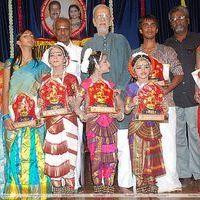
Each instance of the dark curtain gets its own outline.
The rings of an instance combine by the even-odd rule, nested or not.
[[[41,23],[41,12],[42,0],[33,0],[35,1],[29,0],[22,0],[22,4],[23,18],[24,27],[23,28],[24,30],[28,29],[34,32],[34,34],[36,37],[40,37],[45,36],[45,35],[42,28]]]
[[[139,0],[128,0],[124,1],[120,0],[114,0],[113,3],[114,3],[113,7],[114,13],[114,23],[115,29],[114,29],[116,33],[120,33],[124,35],[128,40],[132,48],[134,48],[138,47],[139,43],[138,34],[138,29],[137,25],[139,16]]]
[[[88,37],[92,37],[94,34],[95,32],[96,34],[96,29],[93,24],[92,22],[93,16],[93,9],[94,7],[102,2],[101,0],[87,0],[86,4],[87,8],[86,6],[87,12],[87,22],[86,29],[86,33]]]
[[[132,48],[137,48],[139,44],[138,19],[140,15],[140,0],[113,0],[114,18],[115,32],[123,34],[128,40]],[[158,36],[158,42],[162,43],[169,37],[172,35],[172,31],[170,28],[168,17],[168,13],[171,8],[175,6],[180,5],[180,0],[146,0],[146,13],[155,15],[159,20],[159,24],[160,26]],[[22,0],[22,8],[24,29],[29,29],[34,32],[36,37],[50,37],[43,30],[41,24],[41,19],[40,14],[41,10],[42,0]],[[8,17],[8,4],[6,0],[1,0],[0,3],[1,18],[0,19],[0,60],[3,61],[9,57],[9,40]],[[200,30],[200,14],[199,10],[200,6],[200,0],[186,0],[186,3],[189,9],[190,15],[190,28],[192,31],[199,32]],[[92,20],[92,11],[94,7],[98,4],[102,2],[102,0],[86,0],[87,10],[87,25],[86,36],[92,37],[96,30],[93,25]],[[14,37],[19,33],[18,26],[17,10],[18,8],[17,4],[17,0],[13,0],[14,18]],[[108,5],[109,4],[109,0],[104,0],[105,4]]]
[[[146,13],[155,15],[158,18],[159,22],[159,32],[157,36],[157,39],[159,43],[163,43],[166,39],[172,35],[172,31],[170,27],[170,24],[168,18],[168,13],[170,10],[172,8],[178,5],[180,5],[180,0],[146,0]]]
[[[194,32],[200,32],[200,1],[198,0],[187,0],[186,3],[188,6],[189,11],[190,15],[190,30]]]
[[[1,15],[0,20],[0,59],[1,61],[5,61],[5,59],[9,57],[9,27],[8,14],[8,2],[6,1],[0,1],[0,11]]]

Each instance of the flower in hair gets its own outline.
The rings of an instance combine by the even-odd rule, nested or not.
[[[84,54],[83,60],[81,64],[81,70],[83,73],[87,73],[88,72],[89,62],[89,58],[93,51],[92,48],[88,48],[88,50],[87,48]]]

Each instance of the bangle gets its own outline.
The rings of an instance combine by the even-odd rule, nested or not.
[[[9,114],[6,114],[2,116],[2,120],[4,121],[11,118]]]

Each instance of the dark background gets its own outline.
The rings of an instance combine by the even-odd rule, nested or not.
[[[166,39],[172,35],[168,19],[168,14],[169,10],[175,6],[180,5],[181,0],[113,0],[114,24],[115,32],[123,34],[128,40],[130,44],[133,49],[138,47],[141,41],[138,31],[138,20],[141,15],[141,2],[144,1],[145,3],[145,13],[155,15],[159,19],[159,23],[160,29],[157,38],[160,43],[164,42]],[[28,29],[32,31],[36,37],[50,37],[44,31],[41,25],[41,18],[40,14],[43,1],[41,0],[21,0],[22,9],[18,5],[19,0],[13,0],[14,31],[14,38],[19,33],[18,20],[18,15],[19,9],[21,9],[23,18],[22,17],[23,26],[23,30]],[[0,20],[0,60],[5,61],[9,56],[9,40],[8,17],[8,0],[0,0],[0,11],[1,15]],[[187,0],[185,1],[190,13],[190,30],[196,32],[200,32],[200,0]],[[98,4],[102,2],[102,0],[84,0],[87,6],[87,29],[86,36],[91,37],[96,31],[92,23],[92,11],[94,7]],[[104,0],[105,4],[108,5],[110,1]]]

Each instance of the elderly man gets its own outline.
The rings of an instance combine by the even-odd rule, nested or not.
[[[181,65],[178,59],[175,51],[170,47],[160,44],[156,42],[156,35],[158,32],[158,21],[155,16],[151,15],[143,16],[139,21],[139,31],[143,38],[143,44],[137,49],[134,51],[137,52],[142,51],[153,57],[163,64],[170,64],[170,75],[171,79],[170,83],[166,89],[165,87],[165,92],[167,99],[169,110],[168,114],[169,116],[168,123],[160,123],[160,128],[162,136],[162,142],[164,162],[166,171],[166,175],[158,178],[157,181],[159,192],[167,192],[179,189],[181,189],[181,185],[179,179],[178,181],[178,176],[176,168],[176,140],[175,142],[176,136],[176,122],[175,124],[176,117],[175,108],[173,100],[172,91],[179,85],[183,78],[183,73]]]
[[[56,44],[63,46],[67,51],[69,55],[69,59],[70,57],[68,68],[67,66],[66,71],[76,76],[80,83],[81,80],[80,75],[81,75],[80,66],[81,54],[82,48],[78,46],[73,44],[70,39],[71,29],[70,22],[68,19],[64,18],[58,18],[55,23],[54,32],[57,39],[57,43]],[[82,184],[83,182],[83,169],[84,171],[83,162],[83,154],[82,156],[83,149],[82,140],[83,126],[79,119],[78,122],[78,144],[77,157],[75,175],[75,189],[77,189],[81,187],[80,181],[80,177],[81,175]],[[49,65],[48,60],[49,49],[48,51],[47,49],[43,55],[42,61],[48,65]]]
[[[109,7],[103,4],[99,4],[94,8],[93,13],[93,23],[97,30],[97,32],[91,40],[84,45],[83,49],[83,53],[87,48],[91,48],[96,51],[101,51],[105,52],[108,56],[109,61],[111,64],[111,68],[110,73],[106,74],[105,77],[107,80],[112,79],[112,81],[116,83],[116,87],[124,91],[126,83],[129,81],[129,75],[127,70],[127,66],[131,51],[130,47],[128,42],[123,35],[109,32],[109,28],[113,19],[112,19]],[[125,119],[123,122],[119,123],[119,130],[117,135],[118,147],[118,161],[119,159],[118,168],[118,184],[123,192],[131,192],[127,188],[133,187],[133,179],[131,169],[130,156],[128,140],[128,123]]]
[[[174,99],[176,107],[177,123],[176,135],[177,155],[177,168],[178,174],[183,186],[191,185],[191,180],[192,176],[195,179],[199,189],[200,189],[200,141],[198,133],[197,124],[197,111],[198,107],[194,97],[195,93],[195,83],[192,77],[191,72],[195,71],[196,59],[196,50],[200,43],[200,34],[194,33],[188,31],[189,21],[189,13],[186,7],[179,6],[172,9],[169,13],[169,17],[171,28],[173,29],[174,35],[170,38],[166,40],[166,45],[172,47],[176,52],[181,63],[183,68],[184,74],[183,82],[174,90]]]

